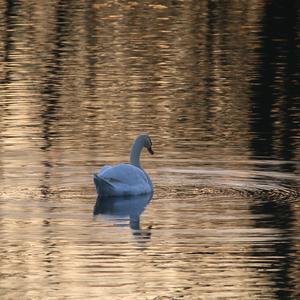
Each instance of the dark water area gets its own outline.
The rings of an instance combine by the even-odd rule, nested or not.
[[[300,299],[300,95],[299,91],[300,1],[79,1],[0,1],[0,239],[0,299],[148,299]],[[153,195],[107,201],[97,197],[92,175],[104,165],[128,161],[132,142],[140,132],[147,132],[152,138],[155,156],[143,154],[141,160],[144,168],[151,177],[155,188]]]

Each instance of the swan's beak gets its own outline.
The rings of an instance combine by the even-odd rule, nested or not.
[[[152,156],[154,153],[154,152],[152,148],[150,147],[146,149],[148,150],[148,151]]]

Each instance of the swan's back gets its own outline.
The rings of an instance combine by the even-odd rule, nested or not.
[[[98,194],[105,196],[112,196],[133,195],[144,194],[152,192],[152,183],[148,175],[141,169],[133,165],[129,164],[120,164],[113,167],[109,166],[105,166],[100,170],[99,174],[94,176],[94,180],[97,190]]]

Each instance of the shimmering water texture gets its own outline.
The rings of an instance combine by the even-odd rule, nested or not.
[[[111,1],[0,1],[0,240],[0,300],[19,299],[81,299],[121,300],[204,299],[255,300],[300,299],[300,232],[299,175],[300,171],[299,106],[299,1]],[[108,199],[97,197],[92,176],[104,165],[128,161],[131,144],[138,134],[147,132],[152,138],[155,155],[142,154],[141,163],[154,182],[155,195]]]

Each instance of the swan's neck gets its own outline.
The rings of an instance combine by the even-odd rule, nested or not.
[[[143,148],[143,142],[142,140],[138,138],[133,145],[131,151],[130,159],[130,163],[135,166],[141,168],[140,161],[140,155]]]

